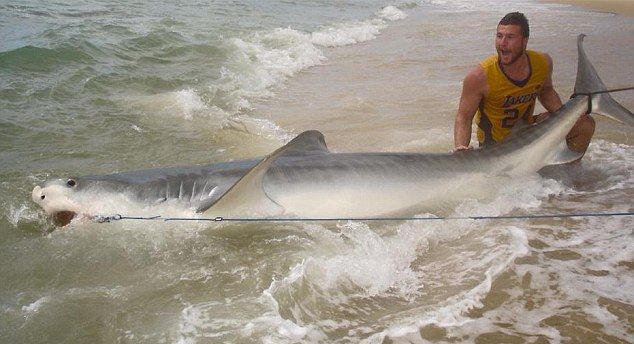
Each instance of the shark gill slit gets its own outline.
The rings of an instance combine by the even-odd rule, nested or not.
[[[194,199],[196,192],[196,185],[197,181],[195,180],[194,180],[192,187],[191,193],[189,201],[191,203]]]
[[[206,180],[204,185],[202,189],[198,198],[200,198],[197,200],[201,201],[204,197],[205,194],[208,187],[209,182],[210,181]]]

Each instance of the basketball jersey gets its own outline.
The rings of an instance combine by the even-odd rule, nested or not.
[[[489,89],[489,95],[483,98],[476,113],[477,135],[480,146],[486,146],[501,141],[510,133],[513,126],[518,120],[524,119],[532,123],[536,100],[541,91],[549,72],[548,61],[544,55],[538,52],[527,50],[526,53],[529,59],[529,77],[522,81],[515,81],[508,77],[502,70],[498,61],[498,56],[494,55],[479,63],[485,72]]]

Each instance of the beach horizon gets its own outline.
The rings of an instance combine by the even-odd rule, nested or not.
[[[552,3],[556,3],[572,5],[582,7],[599,11],[604,12],[614,13],[618,15],[634,16],[634,1],[628,0],[557,0],[542,0],[543,2]]]

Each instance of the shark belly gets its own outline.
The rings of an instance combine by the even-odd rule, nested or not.
[[[470,172],[456,172],[450,165],[443,169],[436,165],[431,168],[424,168],[431,165],[422,162],[410,165],[382,163],[376,166],[346,164],[342,163],[333,169],[332,162],[329,169],[311,168],[272,171],[266,177],[263,184],[266,195],[283,209],[283,215],[311,218],[365,218],[437,210],[444,207],[448,201],[482,194],[484,189],[477,186],[485,183],[486,175],[478,171]]]

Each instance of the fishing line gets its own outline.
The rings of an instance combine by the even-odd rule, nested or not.
[[[578,93],[576,92],[572,94],[570,98],[573,98],[579,95],[584,95],[589,96],[597,94],[611,93],[629,90],[634,90],[634,86],[630,86],[630,87],[619,88],[615,89],[611,89],[600,91],[589,92],[581,93],[583,92]]]
[[[630,86],[630,87],[619,88],[600,91],[590,92],[578,92],[580,93],[575,92],[570,96],[570,100],[571,99],[577,96],[582,95],[588,96],[588,107],[586,113],[587,114],[591,114],[592,112],[592,96],[597,94],[601,94],[617,92],[625,91],[630,90],[634,90],[634,86]]]
[[[326,222],[349,221],[437,221],[460,220],[506,220],[529,219],[564,218],[585,217],[610,217],[633,216],[634,212],[612,212],[610,213],[584,213],[562,214],[520,215],[486,216],[459,216],[437,217],[403,217],[367,218],[241,218],[239,217],[235,218],[218,216],[213,218],[162,217],[158,216],[143,217],[133,216],[126,216],[118,214],[111,216],[97,216],[93,219],[99,223],[108,223],[113,221],[128,220],[135,220],[158,221],[169,222],[176,221],[231,222]]]

